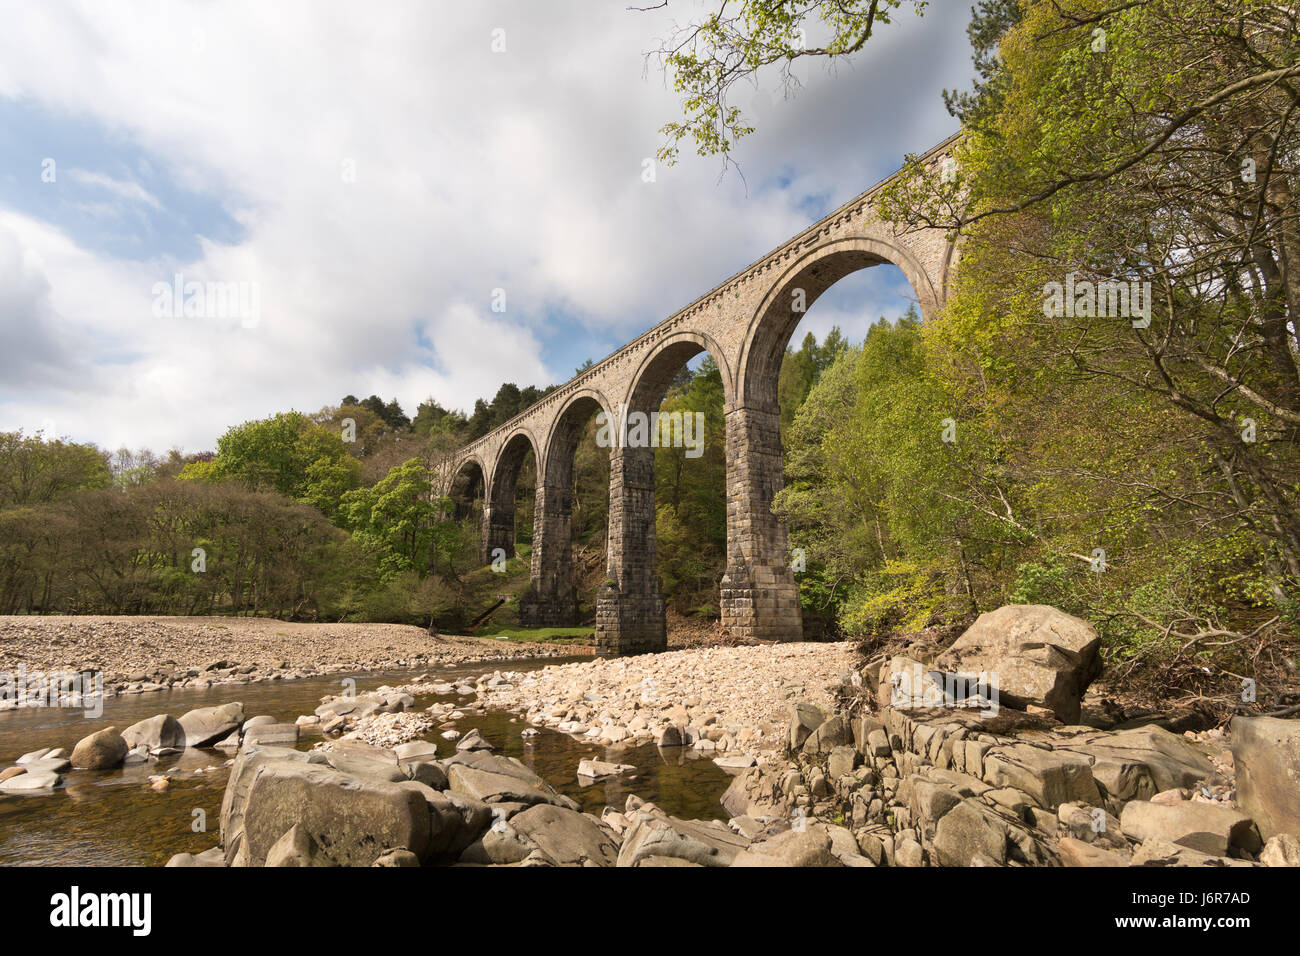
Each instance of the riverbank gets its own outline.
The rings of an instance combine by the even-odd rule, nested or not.
[[[852,647],[846,643],[809,643],[698,648],[625,658],[602,658],[547,667],[522,676],[503,670],[476,687],[481,705],[521,713],[531,725],[545,726],[607,746],[631,746],[651,742],[664,746],[689,746],[706,753],[754,756],[781,748],[785,741],[789,701],[799,699],[832,709],[831,688],[854,670]]]
[[[298,623],[262,618],[109,616],[0,616],[0,673],[102,672],[106,692],[125,693],[291,679],[350,671],[376,671],[575,654],[575,648],[450,635],[430,636],[423,628],[405,625],[357,623]]]

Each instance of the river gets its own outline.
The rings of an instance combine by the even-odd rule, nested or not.
[[[220,806],[228,774],[226,751],[190,748],[181,754],[112,771],[69,771],[63,786],[51,793],[0,795],[0,865],[162,865],[176,852],[200,852],[218,844]],[[500,711],[466,717],[455,725],[462,733],[476,727],[505,755],[518,758],[557,789],[597,816],[607,804],[621,809],[629,793],[655,802],[671,815],[697,819],[727,819],[718,800],[732,778],[708,759],[647,746],[619,750],[607,749],[541,727],[539,736],[521,738],[525,723],[516,715]],[[246,717],[268,714],[287,722],[314,711],[323,696],[340,693],[345,676],[355,679],[357,692],[406,683],[423,674],[447,680],[503,669],[526,671],[566,661],[558,658],[492,663],[482,662],[416,671],[365,672],[291,681],[274,681],[113,697],[104,701],[103,716],[91,719],[75,708],[27,708],[0,714],[0,768],[10,766],[21,754],[44,747],[71,749],[84,736],[111,725],[119,730],[162,712],[178,717],[192,709],[242,700]],[[579,761],[589,756],[637,766],[636,775],[583,787],[575,774]],[[428,695],[417,699],[416,710],[445,699],[467,704],[473,697]],[[149,787],[149,776],[164,773],[172,777],[169,789],[158,793]],[[442,756],[450,755],[455,743],[440,739],[439,730],[427,734]],[[307,749],[323,738],[317,734],[304,732],[297,747]]]

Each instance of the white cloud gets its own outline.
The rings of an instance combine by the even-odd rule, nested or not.
[[[131,181],[119,180],[102,173],[73,168],[68,173],[69,177],[80,184],[99,187],[121,198],[134,202],[141,202],[156,209],[161,209],[161,204],[154,196],[137,183]]]
[[[676,99],[653,69],[644,77],[642,55],[665,30],[662,17],[591,2],[355,5],[281,0],[216,5],[171,3],[132,12],[97,3],[32,3],[10,10],[0,42],[0,95],[31,100],[55,117],[89,119],[128,139],[180,187],[217,197],[246,232],[236,245],[204,239],[194,261],[124,262],[98,256],[41,222],[0,209],[0,280],[17,275],[22,290],[0,299],[6,336],[28,329],[28,347],[54,372],[0,400],[0,428],[55,419],[68,434],[105,445],[210,447],[226,425],[291,407],[311,410],[348,392],[398,397],[409,412],[429,393],[447,406],[467,408],[506,381],[543,386],[567,378],[570,367],[546,367],[539,343],[554,333],[557,309],[577,319],[564,333],[608,343],[629,339],[807,225],[799,200],[820,193],[842,203],[898,164],[904,152],[925,149],[952,130],[937,93],[966,74],[965,6],[949,0],[917,23],[909,15],[882,31],[860,64],[834,78],[814,69],[799,97],[764,109],[760,131],[739,150],[747,183],[691,156],[643,184],[640,165],[658,146],[657,128],[679,113]],[[152,316],[150,289],[176,273],[199,281],[258,282],[262,320],[255,330]],[[159,199],[138,185],[89,170],[74,174],[122,199],[158,208]],[[797,174],[787,191],[759,188],[784,168]],[[508,292],[509,312],[492,314],[489,296],[499,286]],[[491,53],[491,30],[506,29],[507,53]]]

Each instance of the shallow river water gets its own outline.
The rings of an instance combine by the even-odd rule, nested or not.
[[[70,771],[63,786],[51,793],[0,795],[0,865],[161,865],[176,852],[198,853],[218,844],[220,804],[228,775],[226,751],[192,748],[178,755],[114,771]],[[463,733],[476,726],[501,753],[521,760],[558,790],[598,815],[606,804],[622,808],[628,793],[653,801],[672,815],[699,819],[727,819],[719,800],[731,778],[710,760],[659,749],[653,745],[620,750],[605,749],[544,728],[536,737],[521,738],[524,720],[507,712],[464,717],[455,727]],[[409,682],[421,673],[440,678],[480,674],[498,669],[524,671],[564,662],[552,658],[502,663],[481,662],[430,670],[356,674],[115,697],[104,701],[103,716],[89,720],[78,708],[28,709],[0,713],[0,768],[11,765],[24,753],[44,747],[72,749],[80,738],[110,725],[120,729],[162,712],[178,717],[191,709],[242,700],[246,717],[269,714],[287,722],[314,711],[322,696],[341,692],[343,677],[355,677],[357,692]],[[575,774],[580,759],[597,757],[637,766],[636,775],[583,787]],[[172,785],[161,794],[149,788],[149,775],[170,773]],[[442,757],[452,754],[455,742],[441,740],[438,729],[428,733]],[[441,699],[469,703],[473,697],[419,697],[417,710]],[[298,747],[307,750],[322,738],[304,732]]]

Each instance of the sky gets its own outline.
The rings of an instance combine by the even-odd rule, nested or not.
[[[969,0],[932,0],[922,18],[905,5],[850,65],[800,64],[801,89],[787,99],[774,75],[736,97],[759,129],[734,151],[739,173],[683,148],[679,164],[642,176],[665,123],[681,117],[680,101],[649,53],[676,23],[700,17],[707,3],[671,0],[667,9],[639,13],[614,0],[572,0],[179,2],[0,0],[0,371],[0,427],[117,447],[204,451],[229,425],[291,409],[310,413],[349,394],[397,398],[409,414],[427,397],[466,410],[507,381],[540,387],[565,382],[585,359],[599,360],[898,168],[907,153],[920,153],[956,130],[940,91],[970,85]],[[793,339],[837,325],[854,341],[881,315],[899,315],[913,296],[899,270],[881,265],[844,279],[811,308]]]

